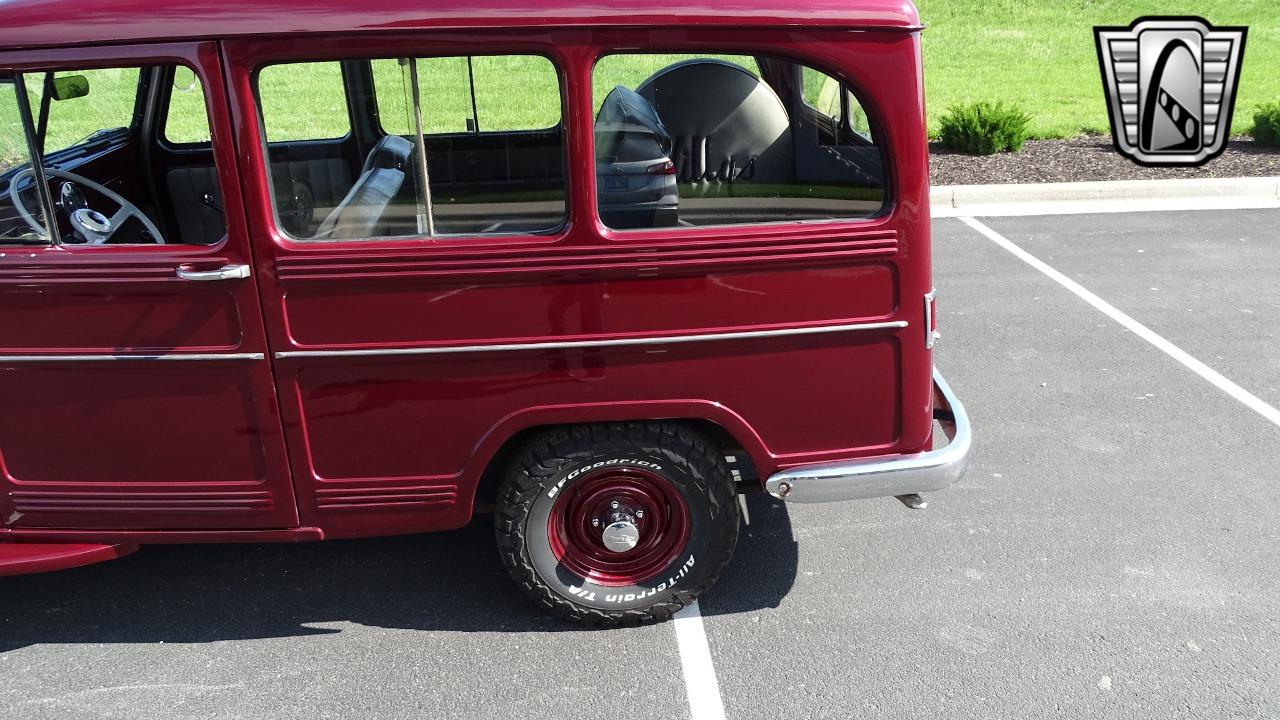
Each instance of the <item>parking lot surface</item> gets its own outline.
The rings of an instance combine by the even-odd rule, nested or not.
[[[936,275],[944,336],[936,362],[969,409],[975,432],[975,462],[961,484],[930,497],[927,511],[908,511],[895,501],[785,507],[755,495],[735,561],[700,607],[726,718],[1173,718],[1277,717],[1280,709],[1280,492],[1276,488],[1280,428],[958,219],[934,222]],[[689,717],[690,709],[682,660],[672,625],[604,632],[579,630],[543,617],[512,589],[494,552],[489,524],[481,520],[465,530],[437,535],[304,545],[155,547],[108,564],[55,574],[5,579],[0,592],[0,716],[16,718],[154,718]],[[1271,405],[1280,404],[1280,363],[1274,319],[1280,308],[1280,210],[980,219],[983,223]]]

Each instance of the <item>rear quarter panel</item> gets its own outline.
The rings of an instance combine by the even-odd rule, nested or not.
[[[806,462],[921,450],[930,440],[930,356],[924,345],[922,296],[930,289],[926,151],[917,32],[673,29],[599,32],[556,30],[499,33],[444,33],[362,38],[323,50],[296,40],[249,40],[227,43],[251,226],[302,520],[337,536],[452,528],[468,522],[477,485],[489,459],[512,434],[537,424],[686,416],[718,422],[743,445],[761,475]],[[275,231],[249,73],[264,62],[345,53],[353,57],[458,52],[463,47],[497,53],[535,51],[553,58],[561,69],[566,116],[569,222],[556,236],[292,245]],[[868,220],[613,233],[598,223],[593,178],[591,67],[597,52],[638,46],[683,52],[771,52],[825,68],[859,90],[876,126],[889,171],[890,203],[882,215]],[[906,328],[632,347],[364,355],[360,352],[427,351],[472,346],[793,329],[888,321],[906,321]]]

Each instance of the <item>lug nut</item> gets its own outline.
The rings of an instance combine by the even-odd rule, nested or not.
[[[613,500],[610,505],[611,509],[618,509],[620,506],[619,501]]]
[[[593,518],[595,519],[592,519],[592,523],[593,527],[599,527],[601,521],[597,518]]]
[[[639,519],[644,517],[644,511],[642,510],[637,510],[635,514],[635,518]]]
[[[779,497],[785,498],[791,490],[791,485],[786,482],[779,483],[778,490],[777,490]]]

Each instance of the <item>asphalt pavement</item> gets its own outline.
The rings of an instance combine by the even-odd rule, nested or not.
[[[959,220],[934,223],[935,261],[943,337],[936,360],[974,419],[975,457],[967,478],[914,512],[891,500],[787,507],[756,495],[734,564],[700,605],[726,718],[1272,718],[1280,716],[1280,428]],[[514,591],[497,558],[486,521],[460,531],[422,536],[295,545],[151,547],[120,561],[61,573],[5,579],[0,589],[0,718],[476,718],[689,717],[690,709],[673,626],[607,631],[580,630],[543,617]],[[1280,210],[1247,210],[980,219],[988,226],[1271,405],[1280,404],[1280,363],[1274,319],[1280,311]]]

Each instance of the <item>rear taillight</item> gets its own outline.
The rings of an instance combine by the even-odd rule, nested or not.
[[[646,170],[647,174],[654,175],[674,175],[676,172],[676,167],[672,161],[668,160],[666,161],[649,166]]]

